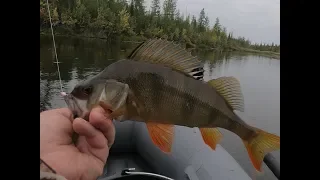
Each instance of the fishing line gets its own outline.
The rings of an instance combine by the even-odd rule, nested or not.
[[[48,13],[49,15],[50,24],[52,36],[54,48],[55,58],[56,58],[56,62],[53,63],[56,63],[58,72],[60,87],[61,95],[64,96],[65,94],[65,92],[63,92],[61,77],[60,72],[59,65],[60,61],[59,63],[57,54],[56,50],[56,47],[54,35],[52,22],[51,18],[50,7],[49,9],[49,4],[48,0],[46,0]]]

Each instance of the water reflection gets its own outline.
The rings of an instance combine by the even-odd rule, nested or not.
[[[56,45],[59,62],[59,65],[62,83],[65,91],[69,92],[75,84],[84,79],[97,73],[110,64],[126,56],[126,51],[121,51],[120,48],[124,48],[129,49],[130,47],[120,45],[122,44],[115,42],[108,42],[100,40],[69,38],[56,37]],[[41,37],[40,46],[40,111],[57,107],[66,106],[59,96],[60,87],[58,78],[57,67],[55,63],[55,58],[52,41],[51,37]]]
[[[273,133],[280,134],[280,61],[273,59],[250,54],[229,52],[225,53],[216,53],[208,52],[197,54],[199,58],[204,64],[205,74],[204,80],[207,81],[213,78],[224,76],[233,76],[239,79],[244,97],[245,107],[245,116],[244,120],[249,124]],[[62,80],[64,91],[70,92],[75,85],[80,81],[99,72],[108,65],[118,60],[126,57],[137,44],[133,44],[114,42],[106,42],[102,40],[67,38],[56,37],[56,42]],[[56,65],[54,57],[51,37],[42,37],[40,41],[40,111],[48,109],[67,106],[59,94],[60,89]],[[246,171],[250,175],[255,172],[242,142],[239,137],[229,132],[223,131],[224,136],[221,144],[239,163]],[[276,179],[267,168],[263,168],[265,172],[263,176],[257,176],[257,179]],[[280,161],[280,153],[276,151],[275,155]]]

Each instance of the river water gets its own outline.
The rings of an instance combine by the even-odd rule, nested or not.
[[[244,53],[209,53],[198,53],[197,56],[204,62],[205,72],[205,81],[222,76],[234,76],[240,81],[245,104],[245,113],[238,114],[249,124],[275,134],[280,135],[280,60]],[[57,54],[60,62],[60,70],[64,91],[70,92],[74,86],[78,82],[99,72],[108,65],[126,56],[138,44],[130,43],[114,43],[108,45],[104,41],[100,40],[69,38],[61,37],[56,37]],[[41,37],[40,42],[40,111],[48,109],[67,106],[59,94],[60,88],[56,64],[54,64],[55,58],[52,41],[51,37]],[[232,133],[222,130],[224,136],[221,144],[238,162],[253,179],[266,180],[271,180],[276,179],[270,170],[264,165],[262,174],[256,174],[250,161],[246,150],[240,138]],[[280,163],[280,151],[272,153]]]

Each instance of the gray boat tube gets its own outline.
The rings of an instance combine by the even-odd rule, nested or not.
[[[149,135],[145,123],[130,121],[119,122],[115,120],[116,134],[115,142],[110,150],[110,154],[102,175],[98,180],[105,180],[123,176],[123,171],[129,168],[135,168],[134,172],[142,172],[153,173],[168,177],[177,180],[228,180],[232,179],[241,180],[252,180],[236,161],[222,146],[218,144],[215,151],[212,151],[203,141],[198,128],[191,128],[179,126],[175,126],[175,135],[171,154],[163,153],[158,147],[154,145]]]

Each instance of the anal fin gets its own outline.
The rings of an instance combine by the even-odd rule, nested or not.
[[[222,134],[218,129],[219,128],[199,128],[204,141],[204,142],[214,150],[216,149],[216,146],[220,141],[223,135]]]
[[[172,145],[174,132],[174,125],[168,124],[150,123],[146,123],[149,134],[154,144],[158,146],[162,151],[166,153],[170,153]]]

